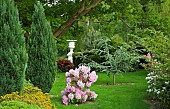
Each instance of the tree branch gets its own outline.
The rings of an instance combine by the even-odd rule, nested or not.
[[[55,35],[53,36],[59,37],[73,25],[77,20],[80,16],[83,16],[87,14],[95,8],[102,0],[91,0],[90,5],[89,7],[86,7],[86,4],[87,0],[82,0],[80,7],[74,15],[64,23],[60,26],[62,28],[55,30],[53,34]]]

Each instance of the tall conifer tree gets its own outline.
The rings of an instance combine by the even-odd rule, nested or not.
[[[53,37],[51,28],[49,23],[46,19],[44,12],[43,6],[38,2],[37,3],[35,6],[35,10],[33,14],[32,20],[31,31],[30,36],[28,42],[28,52],[29,56],[28,67],[26,75],[26,78],[30,80],[34,85],[39,87],[44,92],[49,92],[55,79],[56,71],[56,46],[55,41]]]
[[[9,93],[16,91],[21,91],[23,83],[25,68],[27,60],[27,55],[26,51],[25,46],[24,32],[22,31],[21,26],[19,20],[19,16],[17,7],[14,5],[14,1],[12,0],[0,0],[0,96]]]

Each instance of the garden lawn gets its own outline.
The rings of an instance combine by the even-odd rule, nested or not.
[[[112,77],[109,78],[106,74],[107,73],[97,73],[98,77],[99,75],[97,82],[93,84],[92,85],[90,89],[98,94],[98,96],[96,100],[92,102],[88,102],[84,104],[80,104],[77,106],[73,104],[66,105],[62,104],[62,100],[61,91],[65,89],[66,86],[65,81],[65,73],[58,73],[57,76],[55,83],[54,82],[53,87],[50,92],[51,95],[58,95],[58,97],[55,97],[51,98],[52,102],[56,105],[57,109],[148,109],[149,107],[149,103],[148,105],[145,101],[148,97],[147,92],[146,94],[147,84],[145,79],[146,75],[146,72],[142,70],[135,72],[124,73],[123,75],[116,75],[116,85],[110,85],[112,82]],[[109,85],[106,84],[109,83]]]

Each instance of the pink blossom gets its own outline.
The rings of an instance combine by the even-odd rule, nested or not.
[[[79,68],[81,72],[85,73],[85,74],[89,72],[90,72],[90,68],[85,66],[80,66]]]
[[[88,95],[84,95],[82,101],[82,102],[86,102],[86,101],[88,97]]]
[[[73,80],[69,77],[67,77],[66,80],[67,83],[69,83]]]
[[[75,69],[76,72],[80,72],[80,68],[76,69],[78,68]]]
[[[71,69],[69,72],[71,73],[69,74],[71,74],[75,77],[79,78],[79,71]]]
[[[71,88],[72,93],[73,92],[75,92],[75,87],[73,85]]]
[[[73,75],[75,71],[76,70],[71,69],[70,68],[69,73]]]
[[[85,92],[86,94],[90,93],[90,89],[86,89]]]
[[[71,90],[71,86],[69,85],[67,85],[65,90],[67,91],[65,92],[70,92]]]
[[[66,72],[65,76],[66,74],[66,77],[70,76],[70,72]]]
[[[81,89],[80,88],[76,88],[75,91],[79,93],[81,93]]]
[[[79,99],[77,100],[81,99],[81,94],[77,92],[75,93],[76,95],[76,99]]]
[[[83,75],[80,75],[79,78],[81,81],[83,79]]]
[[[97,81],[98,77],[99,76],[97,76],[95,71],[92,71],[89,75],[90,79],[89,77],[89,81],[91,81],[93,83]]]
[[[65,95],[61,97],[63,98],[61,99],[67,99],[67,96]]]
[[[151,56],[149,52],[147,55],[146,55],[148,59],[151,59]]]
[[[66,94],[66,91],[64,90],[62,91],[61,92],[62,96]]]
[[[97,98],[98,95],[94,92],[92,90],[90,93],[90,99],[94,99]]]
[[[88,75],[89,74],[84,74],[83,77],[85,79],[87,79]]]
[[[68,98],[65,96],[63,96],[62,102],[66,105],[68,105]]]
[[[70,93],[69,95],[68,93],[68,98],[72,100],[74,98],[74,94]]]
[[[78,80],[77,85],[82,89],[84,87],[85,83],[81,82],[83,81]]]
[[[92,82],[86,82],[86,86],[89,87],[91,86]]]

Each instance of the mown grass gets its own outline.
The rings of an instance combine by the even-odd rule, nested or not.
[[[57,75],[57,79],[54,84],[52,89],[50,92],[51,95],[58,95],[58,97],[56,98],[52,98],[52,102],[56,105],[57,109],[147,109],[149,108],[149,104],[145,103],[144,100],[148,98],[148,96],[146,92],[147,84],[145,79],[146,75],[146,72],[141,70],[142,71],[132,72],[126,73],[122,75],[116,75],[116,79],[117,85],[107,85],[107,83],[112,83],[112,80],[110,76],[110,78],[104,73],[97,73],[99,77],[97,81],[97,82],[92,85],[91,90],[95,91],[98,95],[97,99],[93,102],[89,102],[85,104],[81,104],[77,106],[72,104],[67,106],[62,104],[61,101],[62,100],[61,93],[62,90],[65,89],[65,73],[58,73]]]

